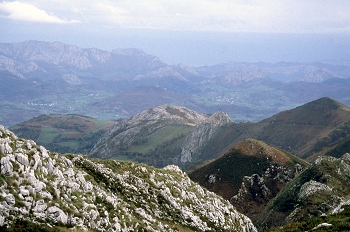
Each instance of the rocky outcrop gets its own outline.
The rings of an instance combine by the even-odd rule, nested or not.
[[[187,137],[186,142],[182,145],[181,160],[182,163],[190,162],[193,153],[198,151],[205,141],[208,141],[219,127],[224,124],[232,122],[227,114],[220,112],[210,116],[210,115],[201,114],[183,107],[170,105],[163,105],[146,110],[128,119],[125,119],[118,122],[112,127],[109,130],[94,147],[88,155],[92,157],[107,158],[112,157],[117,152],[123,151],[132,145],[135,140],[149,136],[168,125],[187,125],[193,127],[193,132]]]
[[[77,76],[73,74],[64,74],[62,77],[63,80],[67,83],[71,85],[78,85],[82,83],[78,76]]]
[[[221,126],[226,125],[233,122],[226,113],[222,112],[217,112],[196,127],[187,137],[183,146],[181,150],[181,157],[180,159],[181,163],[186,163],[192,161],[193,157],[197,157],[197,158],[201,156],[201,150],[204,144],[210,140],[215,134]]]
[[[282,225],[289,222],[301,221],[312,216],[318,216],[330,214],[339,213],[342,207],[348,204],[347,198],[350,192],[350,188],[348,184],[350,180],[350,154],[346,154],[339,158],[326,156],[320,157],[303,171],[303,172],[287,184],[284,188],[268,205],[264,213],[265,217],[258,223],[263,225],[266,223],[271,225],[272,220],[277,225]]]
[[[273,163],[266,169],[264,173],[260,174],[254,174],[250,176],[245,176],[242,182],[241,187],[238,191],[238,194],[234,195],[229,201],[241,212],[249,216],[254,221],[264,209],[270,200],[274,198],[284,186],[296,176],[304,170],[303,166],[299,164],[291,165],[282,165],[277,163]]]
[[[18,138],[11,132],[1,126],[0,144],[7,144],[12,148],[12,152],[0,153],[1,162],[0,189],[0,228],[11,227],[19,220],[50,227],[60,226],[84,230],[107,231],[176,231],[183,230],[206,231],[240,231],[248,232],[256,230],[250,219],[240,213],[229,203],[213,193],[208,191],[190,180],[188,176],[177,167],[172,165],[161,169],[157,169],[141,164],[111,160],[92,160],[80,155],[71,155],[65,156],[47,151],[44,147],[38,146],[33,142]]]

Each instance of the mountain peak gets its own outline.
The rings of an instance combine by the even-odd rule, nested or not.
[[[290,156],[286,155],[286,153],[280,150],[261,141],[253,139],[250,138],[243,141],[234,147],[234,149],[238,150],[241,154],[249,156],[265,157],[270,158],[276,163],[283,164],[285,164],[289,162],[293,162]]]
[[[236,207],[246,214],[250,216],[253,220],[264,208],[269,200],[273,198],[283,187],[289,181],[298,173],[303,170],[303,166],[305,166],[306,162],[262,142],[254,139],[247,139],[235,146],[224,155],[210,163],[190,173],[189,175],[191,179],[228,200]]]
[[[331,98],[327,97],[323,97],[290,110],[284,111],[277,114],[268,119],[262,121],[286,122],[298,124],[319,125],[331,125],[336,124],[342,121],[344,116],[350,116],[350,108]]]

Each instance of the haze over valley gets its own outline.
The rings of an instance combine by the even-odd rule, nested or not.
[[[266,63],[231,62],[208,66],[191,67],[182,64],[169,65],[158,58],[139,49],[118,49],[111,51],[96,49],[85,49],[57,42],[26,41],[18,43],[0,43],[1,57],[1,100],[2,111],[0,118],[0,123],[7,126],[12,125],[42,114],[78,114],[106,120],[113,120],[129,117],[149,108],[165,104],[184,106],[202,113],[212,114],[218,111],[226,112],[233,121],[258,121],[277,113],[325,96],[333,98],[345,104],[349,104],[349,84],[350,62],[330,62],[292,63],[288,62]]]

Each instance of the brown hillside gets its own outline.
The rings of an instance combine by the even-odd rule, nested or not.
[[[190,178],[210,190],[222,196],[226,199],[228,199],[237,194],[241,186],[242,180],[244,176],[250,176],[254,174],[262,175],[272,164],[287,165],[293,165],[298,162],[303,163],[301,160],[296,161],[292,156],[263,142],[252,139],[246,139],[233,148],[223,156],[208,164],[194,171],[189,174]]]
[[[278,147],[294,154],[300,157],[309,157],[313,152],[318,152],[325,147],[331,146],[343,139],[350,134],[350,108],[330,98],[322,98],[288,111],[284,111],[258,123],[251,128],[253,137]]]
[[[222,156],[235,146],[245,139],[252,138],[262,141],[302,158],[312,161],[319,156],[327,153],[327,151],[337,146],[337,144],[350,136],[350,108],[330,98],[326,97],[308,103],[293,109],[281,112],[269,118],[256,123],[234,123],[229,127],[223,128],[225,129],[213,138],[203,150],[202,154],[205,154],[204,158],[211,159]]]
[[[285,152],[257,140],[251,139],[246,139],[233,148],[223,156],[199,169],[194,171],[189,174],[190,178],[201,185],[230,201],[239,210],[253,219],[263,210],[269,200],[272,199],[295,174],[303,169],[307,164],[306,162]]]

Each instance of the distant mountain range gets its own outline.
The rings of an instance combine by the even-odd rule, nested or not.
[[[350,64],[334,62],[296,63],[248,63],[240,62],[198,67],[189,67],[183,64],[168,65],[155,56],[147,54],[139,49],[118,49],[111,51],[104,51],[96,48],[86,49],[57,42],[26,41],[19,43],[0,43],[0,106],[2,110],[0,114],[0,123],[10,126],[43,114],[76,114],[111,120],[130,117],[150,108],[165,104],[180,105],[201,113],[210,114],[220,111],[226,112],[233,121],[259,121],[280,112],[322,97],[328,96],[345,104],[350,104],[348,96],[350,79]]]

